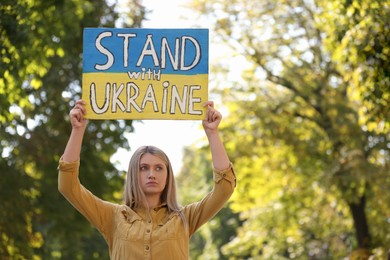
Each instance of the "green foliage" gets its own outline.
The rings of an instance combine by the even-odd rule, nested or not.
[[[324,10],[318,17],[321,28],[329,36],[324,40],[324,44],[331,52],[332,58],[341,74],[343,76],[343,80],[349,84],[350,88],[349,92],[351,99],[358,103],[359,107],[360,123],[368,128],[369,131],[375,131],[379,133],[386,133],[390,131],[390,114],[388,111],[390,100],[389,90],[390,86],[390,49],[389,45],[390,37],[390,30],[388,24],[390,17],[390,2],[379,0],[355,0],[351,1],[339,0],[333,1],[318,1],[319,6]]]
[[[82,34],[83,27],[113,26],[119,15],[114,10],[116,6],[108,6],[106,1],[29,1],[25,0],[11,1],[4,0],[0,5],[0,53],[0,132],[2,137],[0,145],[0,169],[2,176],[0,183],[2,202],[0,208],[0,255],[6,259],[81,259],[85,258],[108,259],[107,247],[102,237],[59,193],[57,187],[57,166],[70,132],[68,114],[75,101],[80,98],[81,89],[80,84],[81,72]],[[81,160],[81,181],[99,197],[113,201],[120,201],[116,193],[122,189],[124,175],[116,170],[110,162],[111,155],[115,153],[118,147],[129,148],[123,132],[132,131],[131,121],[95,121],[89,123],[85,137]],[[143,14],[143,8],[139,6],[139,12],[134,12],[132,21],[143,21],[136,14]]]
[[[249,64],[242,73],[240,80],[227,82],[228,76],[215,77],[219,85],[232,87],[220,90],[230,111],[223,133],[229,153],[234,160],[238,177],[237,192],[233,195],[231,208],[239,213],[244,223],[237,231],[237,237],[223,247],[222,252],[234,259],[250,258],[263,259],[304,258],[335,259],[347,256],[367,258],[369,254],[383,256],[390,242],[388,221],[390,200],[389,157],[389,125],[388,100],[390,93],[388,67],[389,36],[387,23],[389,11],[389,1],[295,1],[289,0],[267,1],[246,1],[237,0],[228,2],[220,1],[194,1],[194,6],[215,23],[218,36]],[[229,64],[227,57],[213,72],[232,74],[241,68]]]

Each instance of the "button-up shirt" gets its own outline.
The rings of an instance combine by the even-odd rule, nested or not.
[[[223,206],[233,192],[236,184],[236,179],[232,164],[228,169],[221,171],[214,170],[214,188],[202,200],[182,207],[180,212],[169,212],[166,203],[150,210],[143,208],[134,208],[102,200],[95,196],[79,182],[78,173],[79,161],[69,163],[60,159],[59,166],[59,172],[58,187],[60,191],[72,205],[94,225],[103,236],[108,244],[110,259],[167,259],[184,260],[189,259],[189,241],[193,233],[214,216]]]

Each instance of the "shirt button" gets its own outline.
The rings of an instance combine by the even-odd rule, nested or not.
[[[146,250],[149,250],[149,246],[147,244],[145,247]]]
[[[150,233],[150,229],[147,229],[147,233]]]
[[[151,220],[148,220],[148,223],[151,223]]]

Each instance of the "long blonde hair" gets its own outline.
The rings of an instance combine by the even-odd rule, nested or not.
[[[167,168],[167,178],[166,185],[161,195],[161,202],[167,204],[169,212],[180,212],[180,207],[177,201],[176,186],[173,172],[171,163],[169,159],[165,153],[160,149],[154,146],[140,146],[134,153],[130,160],[129,166],[126,178],[124,189],[124,200],[125,204],[131,208],[146,207],[147,203],[145,195],[141,188],[139,181],[139,165],[142,155],[148,153],[158,157],[163,160]]]

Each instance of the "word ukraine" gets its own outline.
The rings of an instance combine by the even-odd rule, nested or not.
[[[84,30],[83,73],[83,98],[87,103],[87,118],[94,119],[203,119],[205,110],[202,104],[208,99],[208,29],[123,29],[89,28]]]

